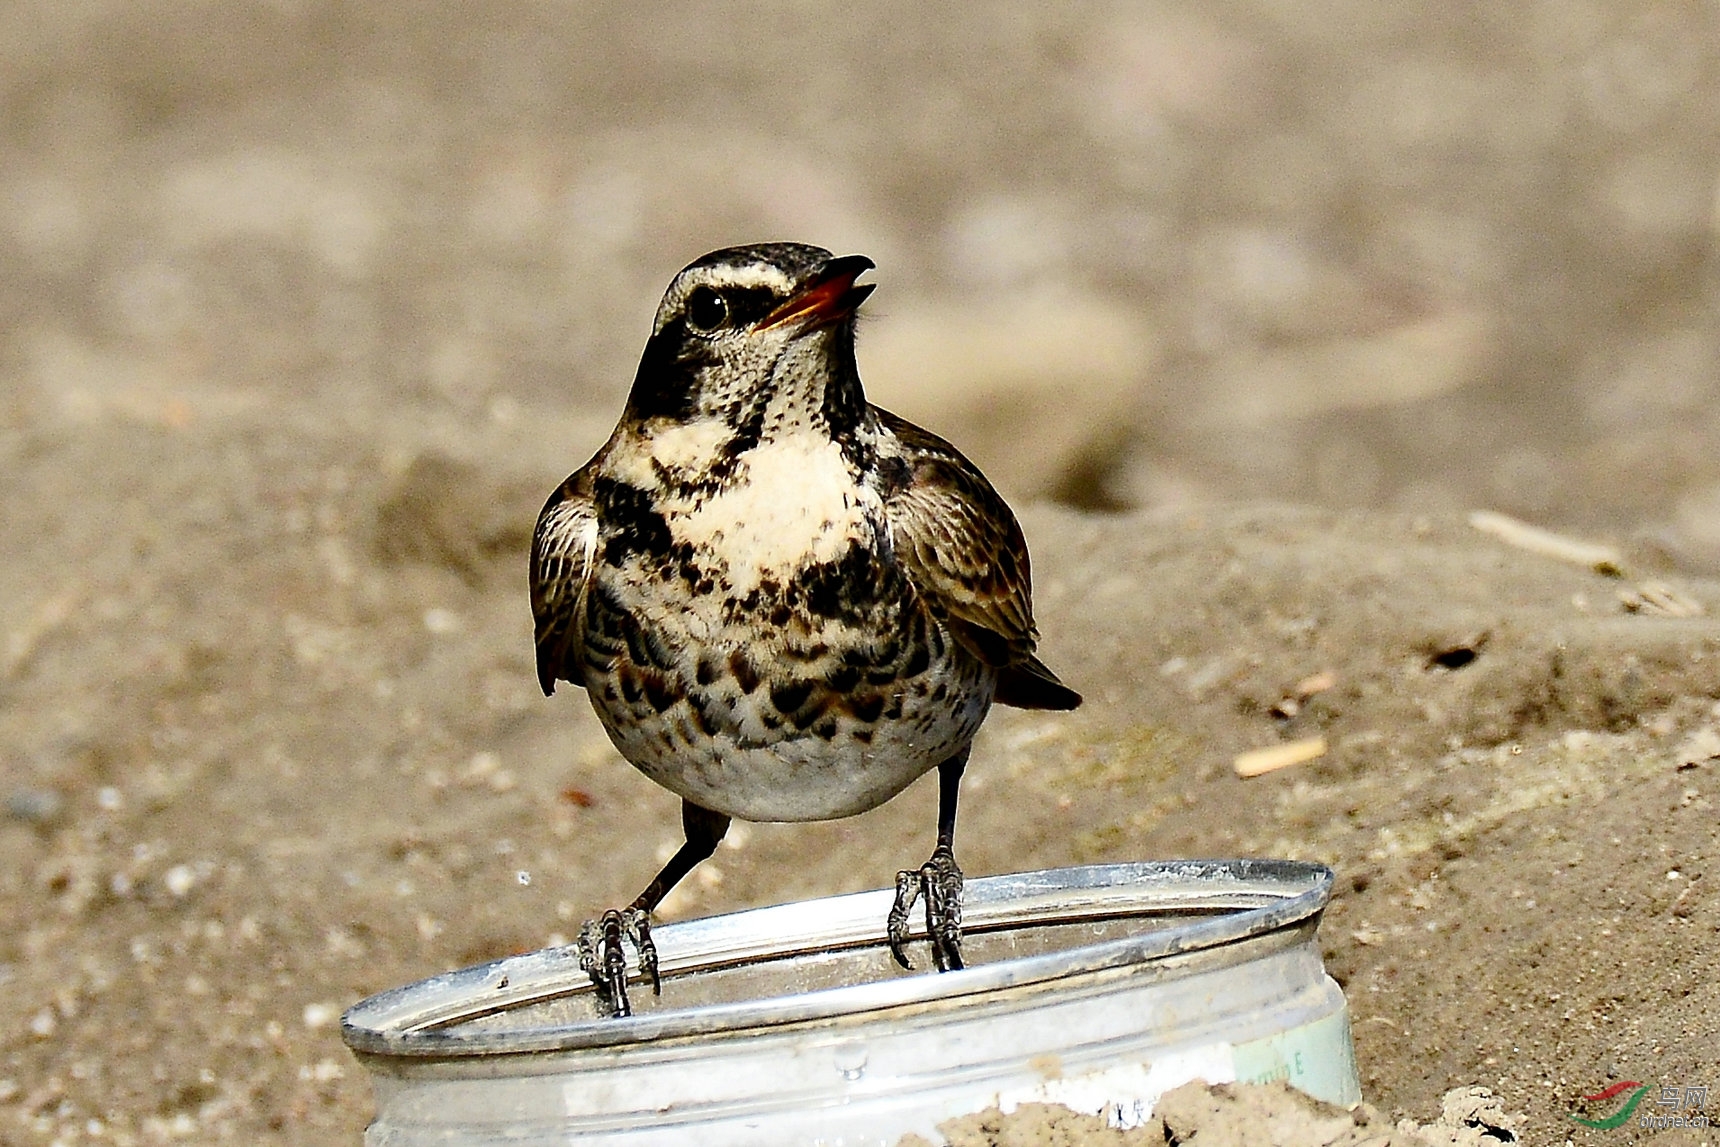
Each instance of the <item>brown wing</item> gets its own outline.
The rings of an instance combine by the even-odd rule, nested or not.
[[[999,670],[998,702],[1024,708],[1073,709],[1081,697],[1067,688],[1033,653],[1039,637],[1032,618],[1029,558],[1025,540],[1011,511],[982,473],[949,442],[879,408],[879,420],[901,441],[907,466],[905,478],[886,498],[885,508],[897,554],[918,591],[946,623],[960,643],[983,662]]]
[[[586,596],[597,547],[598,519],[582,470],[569,478],[546,502],[534,530],[530,567],[531,598],[535,623],[536,662],[540,685],[546,695],[552,694],[557,680],[567,680],[579,686],[583,683],[569,674],[569,667],[579,663]]]

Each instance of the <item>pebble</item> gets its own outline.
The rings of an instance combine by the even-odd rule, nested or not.
[[[303,1023],[308,1029],[316,1030],[329,1026],[338,1018],[339,1010],[336,1006],[320,1002],[306,1005],[303,1012]]]
[[[64,799],[58,791],[51,789],[18,789],[8,794],[5,803],[7,814],[16,819],[28,823],[42,825],[50,824],[57,820],[64,809]]]
[[[423,624],[428,631],[436,635],[445,635],[455,633],[461,628],[462,620],[456,612],[445,608],[433,607],[423,613]]]
[[[163,875],[163,883],[170,894],[177,898],[182,898],[190,892],[197,882],[197,874],[190,865],[180,864],[172,867]]]

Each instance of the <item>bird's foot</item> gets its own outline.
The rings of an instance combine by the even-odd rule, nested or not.
[[[888,943],[893,956],[903,968],[912,968],[905,951],[908,938],[909,914],[917,898],[924,897],[926,929],[936,967],[940,972],[960,969],[964,966],[961,954],[963,875],[950,848],[941,844],[920,869],[900,871],[897,876],[895,901],[887,920]]]
[[[589,975],[597,989],[601,1006],[607,1006],[613,1018],[628,1017],[633,1012],[626,991],[628,975],[624,941],[631,941],[638,955],[638,969],[641,976],[649,980],[656,995],[662,994],[655,946],[650,935],[649,912],[636,907],[608,910],[599,918],[585,922],[576,941],[580,967]]]

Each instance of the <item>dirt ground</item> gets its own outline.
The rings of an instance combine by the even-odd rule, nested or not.
[[[994,1108],[947,1121],[939,1127],[949,1147],[1156,1147],[1160,1144],[1188,1144],[1192,1147],[1250,1147],[1269,1143],[1279,1147],[1490,1147],[1521,1142],[1517,1118],[1503,1109],[1497,1097],[1479,1087],[1452,1089],[1443,1099],[1438,1117],[1424,1123],[1408,1119],[1390,1120],[1366,1102],[1348,1110],[1316,1101],[1285,1084],[1205,1084],[1196,1080],[1163,1094],[1155,1104],[1153,1115],[1142,1126],[1125,1129],[1109,1127],[1101,1116],[1074,1112],[1058,1105],[1024,1104],[1007,1115]],[[926,1140],[908,1136],[899,1147],[920,1147]]]
[[[356,1141],[371,1111],[368,1085],[338,1039],[339,1011],[370,992],[566,937],[590,912],[629,898],[678,839],[676,804],[616,758],[578,692],[537,693],[522,570],[540,501],[608,432],[668,276],[713,246],[774,237],[869,253],[880,263],[860,360],[873,396],[968,447],[1019,508],[1032,545],[1044,658],[1088,698],[1072,716],[997,712],[981,735],[964,789],[959,856],[972,875],[1107,860],[1205,856],[1313,857],[1337,869],[1340,889],[1322,929],[1328,967],[1348,992],[1365,1096],[1385,1119],[1434,1120],[1448,1089],[1477,1083],[1524,1119],[1524,1142],[1712,1144],[1711,1131],[1586,1130],[1568,1117],[1612,1110],[1581,1098],[1630,1080],[1654,1085],[1643,1112],[1720,1117],[1720,451],[1720,333],[1713,303],[1720,32],[1710,5],[1552,0],[1508,11],[1485,6],[1178,2],[823,10],[693,4],[671,22],[619,6],[22,1],[0,12],[0,929],[0,1144]],[[922,783],[874,814],[822,826],[743,826],[665,907],[680,916],[880,886],[929,848],[936,792]],[[1530,552],[1470,525],[1472,509],[1500,510],[1617,550],[1604,569]],[[1323,735],[1323,756],[1247,781],[1231,769],[1238,752]]]

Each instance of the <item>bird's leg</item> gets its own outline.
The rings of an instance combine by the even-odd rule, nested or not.
[[[918,869],[898,872],[895,901],[887,920],[889,948],[901,967],[912,968],[905,952],[908,935],[908,918],[916,899],[923,896],[925,904],[926,929],[936,967],[942,972],[964,967],[960,951],[963,875],[952,852],[959,784],[969,755],[967,748],[939,766],[939,815],[936,847],[927,862]]]
[[[632,1014],[626,991],[627,965],[623,940],[631,940],[637,952],[639,973],[651,982],[654,994],[661,995],[656,949],[650,935],[650,914],[669,891],[699,863],[711,856],[730,825],[730,817],[683,800],[682,820],[686,841],[638,897],[626,909],[612,909],[583,925],[577,944],[581,968],[591,977],[600,995],[617,1018]]]

